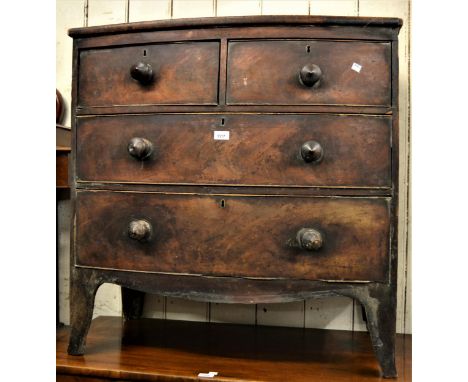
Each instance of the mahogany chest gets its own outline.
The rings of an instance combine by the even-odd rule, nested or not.
[[[73,77],[73,144],[72,196],[74,204],[71,273],[71,323],[70,354],[83,355],[97,288],[105,281],[121,285],[124,315],[128,320],[141,315],[144,292],[221,303],[262,303],[283,302],[337,294],[357,299],[363,304],[375,353],[385,377],[396,377],[394,358],[396,306],[398,187],[398,35],[401,19],[377,18],[294,16],[256,16],[170,20],[70,29],[69,34],[74,38]]]

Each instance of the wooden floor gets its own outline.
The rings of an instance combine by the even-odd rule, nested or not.
[[[371,348],[370,340],[367,333],[342,331],[254,326],[145,319],[126,322],[117,317],[99,317],[93,321],[87,341],[87,353],[83,356],[67,356],[68,327],[57,330],[57,381],[76,382],[80,381],[93,382],[111,379],[147,381],[189,381],[198,380],[221,381],[322,381],[381,381],[379,368]],[[400,377],[393,381],[411,381],[411,336],[397,335],[397,369]],[[198,378],[198,373],[219,372],[215,378]]]

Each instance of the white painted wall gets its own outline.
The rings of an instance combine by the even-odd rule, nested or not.
[[[410,110],[409,84],[410,72],[410,0],[195,0],[56,0],[57,87],[64,96],[66,104],[70,106],[71,90],[71,74],[72,40],[66,34],[67,29],[73,27],[162,19],[211,16],[271,14],[332,15],[398,17],[403,19],[404,25],[400,33],[400,152],[401,164],[400,185],[399,262],[397,320],[397,331],[401,333],[411,333],[411,248],[407,245],[409,228],[408,197],[409,172]],[[234,305],[201,303],[147,295],[143,314],[147,317],[172,319],[269,325],[366,331],[361,314],[360,305],[352,299],[339,297],[281,304]],[[70,203],[64,200],[59,207],[59,256],[60,320],[65,323],[69,322],[68,278],[69,256]],[[99,290],[96,297],[94,315],[121,315],[120,288],[106,283]],[[70,126],[70,114],[67,112],[65,125]]]

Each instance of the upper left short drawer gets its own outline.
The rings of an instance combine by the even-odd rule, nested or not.
[[[219,43],[213,40],[205,42],[167,43],[112,48],[88,49],[80,51],[79,61],[78,107],[106,107],[130,105],[179,105],[183,104],[202,105],[218,104],[219,52]]]

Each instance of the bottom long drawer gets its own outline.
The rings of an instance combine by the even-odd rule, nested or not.
[[[286,278],[324,280],[386,281],[389,267],[389,227],[390,223],[389,198],[252,196],[143,193],[99,191],[78,191],[76,205],[75,263],[80,266],[135,271],[263,278]]]

